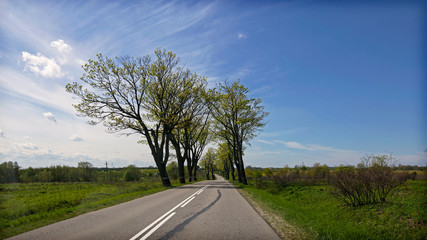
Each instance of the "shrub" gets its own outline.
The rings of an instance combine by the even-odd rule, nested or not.
[[[352,166],[343,166],[336,169],[329,179],[331,185],[335,187],[337,193],[346,205],[357,206],[374,203],[385,202],[387,196],[393,188],[403,181],[399,180],[395,175],[391,166],[389,166],[393,163],[394,159],[391,155],[371,155],[362,159],[361,163],[359,164],[357,168]]]
[[[279,188],[284,188],[289,185],[293,182],[299,177],[299,173],[297,169],[293,169],[286,167],[285,167],[271,177],[275,185]]]
[[[169,163],[166,168],[168,175],[170,179],[177,180],[179,176],[178,171],[178,164],[175,162],[173,161]]]
[[[141,171],[133,165],[129,165],[126,169],[124,175],[125,181],[138,181],[141,177]]]

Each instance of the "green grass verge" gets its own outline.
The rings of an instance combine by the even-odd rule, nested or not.
[[[426,239],[427,233],[427,218],[426,214],[427,204],[426,192],[427,180],[408,180],[405,184],[393,190],[384,204],[367,205],[355,208],[342,205],[340,201],[331,194],[331,187],[327,185],[292,185],[280,190],[276,189],[271,185],[265,189],[257,189],[250,182],[248,186],[238,185],[243,191],[250,195],[253,200],[282,217],[288,222],[304,230],[310,239]]]
[[[0,185],[0,239],[2,239],[22,233],[43,226],[66,219],[85,213],[128,201],[144,196],[165,190],[170,188],[162,186],[161,182],[130,182],[108,183],[50,183],[4,184]],[[177,182],[173,182],[174,187],[182,185]]]

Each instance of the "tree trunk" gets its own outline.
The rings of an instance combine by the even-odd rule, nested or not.
[[[179,182],[181,183],[185,183],[185,176],[184,163],[185,159],[182,158],[181,161],[178,161],[178,168]]]
[[[231,156],[229,156],[229,159],[231,171],[231,176],[233,181],[235,181],[235,171],[234,164],[232,160]]]
[[[163,186],[169,187],[170,185],[171,187],[171,183],[167,173],[165,164],[162,163],[158,164],[157,163],[158,162],[156,162],[162,182]]]
[[[197,181],[197,166],[194,166],[193,164],[193,181]]]
[[[238,179],[239,183],[243,183],[241,171],[239,159],[237,152],[238,151],[234,151],[234,160],[236,167],[238,175]]]
[[[230,169],[228,166],[226,169],[225,167],[224,176],[225,174],[225,179],[228,180],[230,179]]]
[[[171,131],[168,136],[168,140],[169,138],[171,142],[175,149],[178,165],[178,174],[179,182],[181,183],[185,183],[185,172],[184,167],[185,157],[185,153],[182,157],[180,144],[177,139]],[[179,139],[179,136],[178,137]]]
[[[244,165],[243,158],[242,143],[239,143],[238,150],[238,155],[239,165],[241,173],[242,182],[244,185],[248,185],[246,177]]]
[[[188,172],[189,182],[192,182],[193,180],[193,176],[192,169],[193,171],[192,167],[191,162],[188,158],[187,160],[187,168]]]

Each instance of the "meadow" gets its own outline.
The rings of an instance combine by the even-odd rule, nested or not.
[[[393,189],[387,197],[385,202],[354,207],[343,204],[335,195],[334,189],[328,183],[293,183],[283,188],[279,188],[272,182],[265,181],[262,187],[257,186],[253,179],[247,186],[235,183],[245,195],[261,207],[263,211],[269,212],[285,220],[286,224],[281,224],[279,231],[286,232],[291,239],[426,239],[427,233],[427,216],[426,212],[427,206],[427,179],[408,180],[403,184]]]
[[[155,180],[143,182],[124,182],[102,183],[89,183],[85,182],[71,183],[22,183],[0,184],[0,239],[2,239],[46,225],[85,213],[131,200],[161,191],[168,189],[168,187],[163,187],[161,181]],[[181,186],[177,181],[173,181],[173,186]]]

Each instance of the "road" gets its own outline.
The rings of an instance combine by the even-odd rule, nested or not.
[[[203,181],[168,190],[121,204],[85,214],[12,237],[11,239],[130,239],[236,239],[280,239],[274,231],[229,182],[221,178],[217,180]]]

